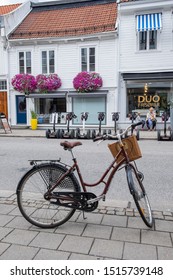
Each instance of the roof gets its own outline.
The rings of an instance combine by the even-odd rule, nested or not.
[[[2,15],[7,14],[11,12],[20,6],[22,4],[14,4],[10,5],[0,6],[0,15]]]
[[[49,3],[47,6],[43,5],[35,5],[27,16],[11,35],[9,39],[22,39],[60,37],[78,36],[82,35],[114,31],[117,17],[117,7],[116,0],[99,0],[91,1],[74,1],[65,3],[61,1],[61,4],[56,3],[51,5]]]

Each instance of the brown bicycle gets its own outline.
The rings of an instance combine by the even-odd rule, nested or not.
[[[44,228],[51,228],[59,226],[68,221],[77,210],[88,212],[94,211],[97,207],[100,200],[105,200],[106,195],[115,173],[123,167],[125,170],[129,189],[139,212],[144,222],[148,227],[152,227],[153,221],[151,209],[147,195],[143,185],[143,174],[138,171],[135,161],[134,161],[142,156],[135,136],[127,136],[128,131],[138,125],[142,125],[141,121],[140,123],[130,125],[125,131],[115,136],[105,135],[94,139],[93,141],[110,139],[110,137],[119,140],[108,145],[114,157],[113,161],[111,163],[100,179],[100,180],[92,184],[86,183],[83,179],[77,160],[74,156],[73,152],[73,148],[83,144],[80,141],[72,142],[65,141],[60,143],[63,148],[71,152],[73,163],[71,167],[61,162],[61,160],[53,160],[47,161],[33,160],[29,163],[34,166],[21,179],[17,188],[17,200],[20,211],[26,220],[36,226]],[[98,196],[91,192],[87,192],[87,188],[95,187],[102,183],[104,184],[102,193]],[[76,171],[79,179],[78,180],[74,173]],[[126,134],[126,138],[122,137]]]

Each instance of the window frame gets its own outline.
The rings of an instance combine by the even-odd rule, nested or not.
[[[40,57],[41,55],[41,73],[47,75],[56,73],[56,68],[55,70],[56,66],[55,62],[56,60],[55,56],[56,54],[55,49],[42,49],[41,52]],[[45,67],[47,68],[46,71],[47,72],[43,71],[43,52],[46,52],[46,64],[45,64],[46,66]],[[50,72],[51,64],[50,52],[53,52],[54,56],[53,58],[54,62],[53,66],[54,70],[53,68],[54,71],[52,72],[51,70]]]
[[[0,91],[4,91],[2,92],[7,91],[7,81],[5,80],[0,80]]]
[[[81,46],[80,47],[80,71],[95,72],[97,71],[97,46],[95,45],[83,45]],[[87,51],[87,61],[86,70],[83,70],[82,63],[82,49],[86,49]],[[92,71],[90,65],[93,65],[90,62],[90,49],[94,49],[95,53],[94,55],[94,59],[95,65],[94,63],[95,69],[93,70]]]
[[[25,73],[27,74],[31,74],[32,72],[32,54],[31,50],[20,50],[22,51],[18,51],[18,65],[19,73],[21,74]],[[23,58],[24,56],[23,61],[24,61],[23,70],[24,70],[22,73],[21,68],[23,66],[20,66],[20,60],[21,62],[20,57],[20,53],[23,53]],[[31,65],[27,66],[27,59],[28,61],[27,57],[27,53],[30,53],[30,64]],[[27,70],[27,68],[30,68],[30,71]]]
[[[139,31],[138,34],[138,50],[139,52],[144,51],[155,51],[159,50],[160,35],[159,37],[160,32],[157,32],[160,30],[150,30],[146,31]],[[151,32],[155,32],[156,36],[156,44],[155,42],[156,47],[155,48],[151,48],[150,41],[150,36]],[[145,43],[146,47],[145,49],[141,49],[140,46],[141,46],[140,43],[141,36],[142,32],[144,34],[145,32],[146,36],[146,41]]]

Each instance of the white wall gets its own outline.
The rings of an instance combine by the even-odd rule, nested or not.
[[[173,36],[172,29],[173,31],[173,21],[172,10],[163,7],[158,10],[154,9],[149,12],[162,12],[162,21],[163,27],[161,31],[158,31],[158,50],[142,51],[138,51],[137,45],[138,39],[137,41],[138,35],[136,29],[136,17],[135,19],[136,12],[131,13],[127,14],[121,14],[121,19],[119,32],[120,36],[120,72],[124,72],[147,71],[166,71],[173,70]],[[145,13],[145,10],[142,10],[141,13]]]
[[[73,85],[73,78],[81,71],[80,64],[80,47],[95,46],[96,48],[96,72],[100,73],[103,79],[103,85],[102,89],[109,90],[107,101],[107,109],[108,113],[107,117],[109,125],[112,124],[111,119],[111,112],[117,111],[117,68],[117,40],[113,38],[102,40],[90,40],[89,42],[85,41],[61,42],[60,41],[53,44],[41,45],[19,46],[12,46],[12,42],[9,42],[11,46],[9,50],[10,82],[13,76],[19,73],[18,62],[18,51],[32,51],[32,74],[36,76],[41,73],[41,51],[44,50],[55,49],[55,58],[56,62],[55,71],[58,74],[62,81],[62,86],[59,90],[74,90]],[[16,116],[15,107],[15,92],[10,85],[11,105],[11,109],[12,125],[16,124],[15,114]],[[68,104],[66,105],[70,107],[72,105]]]

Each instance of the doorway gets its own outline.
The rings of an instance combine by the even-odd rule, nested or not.
[[[26,124],[27,120],[26,119],[26,97],[24,96],[19,95],[21,96],[16,96],[16,104],[17,120],[17,124]]]

